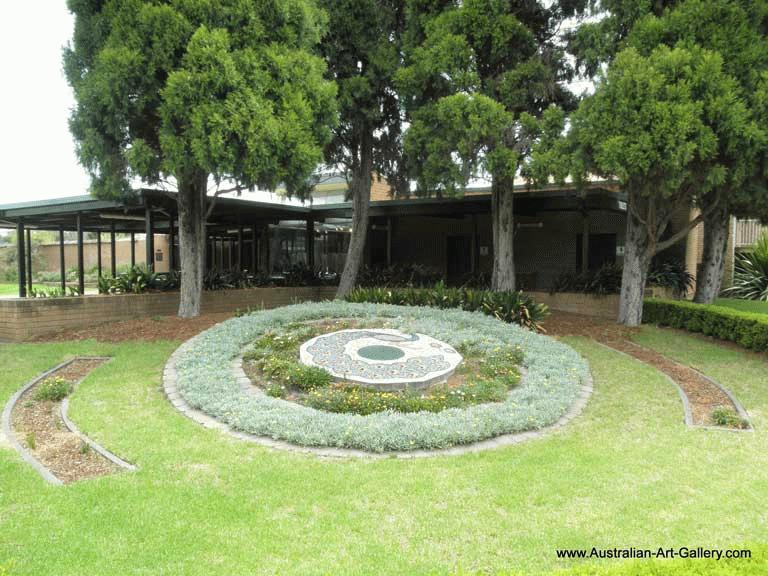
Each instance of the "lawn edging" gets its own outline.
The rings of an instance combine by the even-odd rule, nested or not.
[[[698,304],[686,301],[676,301],[649,299],[644,301],[643,322],[682,329],[691,332],[700,333],[736,343],[746,348],[760,352],[768,352],[768,315],[744,312],[713,305]]]

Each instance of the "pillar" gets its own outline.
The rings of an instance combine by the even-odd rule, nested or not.
[[[32,248],[31,231],[28,227],[26,230],[26,271],[28,292],[31,293],[33,288],[32,254]]]
[[[59,249],[60,271],[60,277],[61,287],[62,291],[66,291],[66,277],[65,256],[64,233],[63,227],[61,225],[59,228]]]
[[[23,298],[27,296],[26,278],[26,261],[25,238],[25,226],[21,220],[17,222],[17,256],[18,278],[18,293],[20,298]]]
[[[117,274],[116,251],[116,232],[115,225],[116,224],[112,223],[110,229],[110,245],[111,267],[111,275],[114,279]]]
[[[306,220],[306,228],[305,245],[307,265],[310,270],[314,270],[314,235],[315,225],[314,219],[309,215]]]
[[[101,234],[101,230],[96,230],[97,240],[97,273],[99,278],[103,277],[102,276],[102,251]]]
[[[130,232],[130,251],[131,267],[134,268],[136,264],[135,257],[135,234],[134,232]]]
[[[83,238],[82,216],[78,213],[76,217],[77,243],[77,258],[78,280],[78,288],[80,295],[84,294],[84,261]]]
[[[150,205],[147,205],[145,212],[145,233],[146,237],[145,242],[145,257],[146,267],[149,272],[154,271],[154,215]]]
[[[588,259],[589,257],[589,247],[590,225],[589,214],[585,211],[582,216],[583,217],[582,228],[582,241],[581,268],[581,272],[585,273],[588,271],[589,263]]]
[[[243,252],[242,248],[243,242],[243,226],[239,226],[237,233],[237,243],[236,260],[237,270],[242,272],[243,268]]]
[[[175,228],[174,217],[171,213],[169,224],[169,253],[168,257],[169,265],[169,271],[173,272],[176,266],[174,245],[175,243]]]
[[[250,270],[251,273],[256,273],[258,269],[258,254],[257,250],[258,246],[258,234],[257,227],[253,224],[251,234],[251,247]]]

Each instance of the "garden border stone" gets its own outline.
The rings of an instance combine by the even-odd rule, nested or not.
[[[163,387],[166,395],[174,407],[190,419],[207,428],[218,430],[240,439],[250,441],[267,447],[301,453],[313,454],[320,457],[343,458],[353,457],[376,458],[396,457],[401,458],[412,458],[445,455],[456,455],[501,447],[544,436],[562,427],[583,411],[593,390],[591,374],[583,358],[584,371],[576,396],[564,413],[552,423],[535,429],[508,433],[473,442],[443,448],[403,450],[369,451],[358,448],[304,445],[238,430],[194,407],[183,397],[179,388],[179,373],[177,367],[180,359],[205,337],[206,331],[184,343],[173,353],[166,364],[163,374]],[[242,369],[242,341],[234,352],[235,357],[228,360],[229,374],[242,393],[248,395],[265,396],[261,391],[254,387]],[[514,330],[523,329],[503,324]],[[557,343],[565,348],[572,350],[564,344]],[[287,405],[299,406],[286,401]]]
[[[20,444],[13,431],[12,422],[12,416],[13,410],[21,396],[36,384],[59,370],[68,366],[78,360],[102,360],[106,362],[110,361],[113,357],[95,356],[76,356],[53,367],[34,377],[18,390],[13,395],[5,405],[2,415],[2,430],[10,445],[21,455],[22,459],[32,466],[47,482],[56,485],[63,485],[63,481],[57,477],[29,451]],[[63,398],[60,407],[60,412],[62,420],[69,431],[77,436],[102,456],[121,467],[130,470],[136,470],[135,466],[121,459],[82,433],[68,417],[68,398]],[[74,388],[85,376],[73,384]]]

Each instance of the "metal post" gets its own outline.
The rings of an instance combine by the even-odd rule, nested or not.
[[[174,217],[171,213],[169,224],[169,259],[169,269],[172,273],[174,271],[176,266],[175,259],[175,251],[174,247],[175,243],[175,236]]]
[[[145,233],[146,237],[145,242],[145,261],[147,269],[151,273],[154,269],[154,216],[150,205],[147,205],[145,212]]]
[[[243,271],[243,252],[242,248],[243,240],[243,226],[239,226],[237,234],[237,241],[236,262],[238,271]]]
[[[472,231],[471,254],[471,271],[473,274],[477,273],[478,267],[478,254],[479,248],[477,215],[473,213],[471,217],[472,221]]]
[[[61,288],[63,292],[66,291],[66,279],[65,256],[64,237],[64,233],[63,226],[59,226],[59,248],[60,270],[60,274]]]
[[[315,224],[314,219],[309,215],[306,220],[306,228],[305,245],[307,265],[310,270],[314,270],[314,236]]]
[[[80,295],[84,294],[84,261],[83,238],[82,216],[78,213],[76,217],[77,241],[77,257],[78,279],[78,288]]]
[[[590,224],[588,213],[584,211],[583,218],[583,224],[582,237],[581,272],[587,272],[589,264],[588,260],[589,254],[589,246]]]
[[[23,298],[27,296],[26,277],[25,229],[25,227],[23,223],[21,220],[17,222],[17,256],[18,278],[18,289],[19,297]]]
[[[235,241],[234,237],[229,237],[228,258],[228,266],[229,270],[232,270],[234,266],[234,249]]]
[[[31,294],[33,287],[32,255],[31,230],[28,227],[26,230],[26,271],[28,291]]]
[[[98,277],[101,278],[102,276],[102,251],[101,234],[101,230],[96,230],[97,238],[97,267]]]
[[[252,243],[251,248],[251,253],[250,270],[252,273],[256,273],[258,269],[257,251],[258,241],[258,236],[257,227],[253,224],[251,239]]]
[[[135,234],[134,232],[130,232],[130,244],[131,244],[130,248],[131,268],[134,268],[136,264],[135,257]]]
[[[112,223],[110,229],[110,241],[111,263],[111,275],[114,279],[117,274],[116,251],[116,232],[115,225],[116,224]]]

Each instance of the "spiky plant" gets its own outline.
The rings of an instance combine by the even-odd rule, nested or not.
[[[764,232],[752,249],[737,256],[735,265],[733,286],[724,290],[724,295],[741,299],[768,301],[768,232]]]

